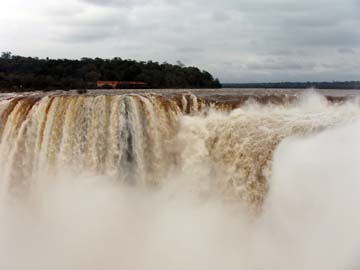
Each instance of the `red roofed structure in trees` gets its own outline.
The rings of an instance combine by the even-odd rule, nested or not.
[[[97,81],[97,87],[102,88],[106,87],[117,88],[147,88],[147,83],[143,82],[131,81]]]

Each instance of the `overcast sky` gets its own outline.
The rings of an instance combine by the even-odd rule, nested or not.
[[[2,0],[0,10],[0,51],[10,51],[17,55],[59,58],[102,57],[109,58],[116,57],[174,63],[179,60],[188,65],[194,65],[209,71],[223,82],[305,81],[334,80],[360,80],[360,0],[161,0]]]

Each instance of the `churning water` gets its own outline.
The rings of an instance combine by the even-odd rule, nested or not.
[[[104,269],[242,269],[246,270],[275,269],[357,269],[360,265],[358,254],[360,243],[359,225],[360,185],[360,104],[356,98],[339,103],[333,103],[317,93],[305,94],[291,102],[261,104],[250,99],[236,109],[189,94],[174,96],[141,93],[122,95],[94,95],[2,96],[0,102],[0,269],[77,269],[81,270]]]

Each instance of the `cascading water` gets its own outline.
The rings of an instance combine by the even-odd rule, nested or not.
[[[313,155],[321,158],[321,151],[315,147],[322,139],[321,134],[336,133],[333,128],[345,125],[356,126],[360,115],[360,107],[356,99],[340,103],[333,103],[314,93],[283,104],[262,104],[250,99],[236,109],[188,94],[173,96],[155,94],[91,95],[29,95],[0,97],[0,160],[1,200],[0,214],[0,269],[7,269],[85,269],[219,269],[289,269],[339,269],[355,262],[342,256],[329,263],[319,259],[312,264],[306,252],[308,243],[297,239],[296,235],[301,229],[291,211],[309,211],[302,203],[308,196],[309,189],[302,187],[312,179],[323,179],[313,167],[304,181],[298,181],[293,171],[303,172],[301,163],[294,170],[290,161],[303,154],[300,149],[275,152],[280,143],[285,150],[290,139],[314,141],[314,153],[308,147],[309,157],[304,157],[304,162]],[[282,221],[289,214],[288,224],[295,227],[295,236],[285,230]],[[323,135],[327,144],[337,143],[337,138]],[[314,193],[323,184],[318,181],[314,181]],[[360,140],[351,136],[350,141],[356,146]],[[304,226],[306,230],[312,221],[306,220]],[[249,214],[248,209],[254,210],[258,215]],[[294,244],[299,250],[289,249]],[[297,203],[291,204],[292,195]],[[16,261],[15,254],[23,260]],[[297,185],[300,191],[296,194]]]
[[[175,133],[176,119],[181,112],[181,108],[177,106],[175,102],[154,96],[128,96],[104,96],[88,97],[68,96],[36,98],[17,98],[2,102],[1,127],[1,147],[0,145],[3,183],[3,190],[16,189],[26,189],[41,175],[57,174],[65,168],[76,173],[88,172],[97,175],[104,175],[113,176],[122,181],[143,184],[158,182],[174,161],[173,153],[169,149],[169,144]]]

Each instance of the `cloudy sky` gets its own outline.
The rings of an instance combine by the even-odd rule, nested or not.
[[[60,58],[103,57],[108,58],[117,57],[175,63],[178,59],[187,65],[194,65],[209,71],[223,82],[303,81],[336,80],[360,80],[360,0],[2,0],[0,11],[0,51],[10,51],[17,55]]]

